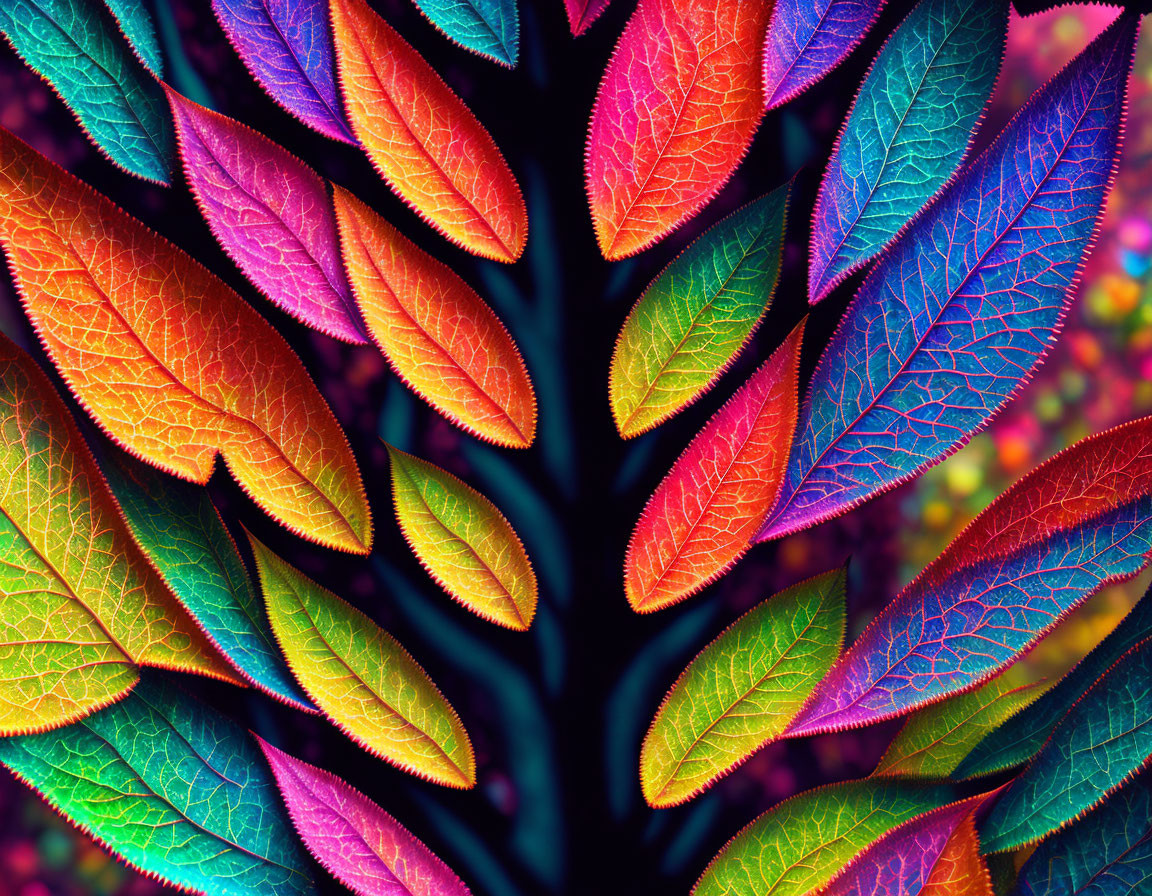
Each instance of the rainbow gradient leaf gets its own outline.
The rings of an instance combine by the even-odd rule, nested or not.
[[[343,550],[367,554],[371,543],[371,517],[355,459],[333,414],[284,338],[219,279],[110,201],[0,128],[0,238],[27,313],[53,361],[75,395],[104,430],[136,456],[192,482],[207,483],[219,453],[246,492],[270,515],[305,538]]]
[[[352,144],[357,143],[341,107],[333,58],[332,42],[325,0],[212,0],[212,8],[227,37],[255,79],[277,103],[308,126],[330,138]]]
[[[303,575],[249,535],[256,560],[272,630],[298,681],[321,711],[363,748],[408,772],[449,787],[469,788],[475,785],[475,763],[470,740],[456,713],[422,669],[395,639],[358,610]]]
[[[516,0],[413,0],[432,23],[450,39],[465,48],[510,67],[517,64],[519,44],[519,18]]]
[[[1152,638],[1133,647],[1097,683],[1090,687],[1058,725],[1034,761],[1010,783],[980,828],[985,851],[997,852],[1028,845],[1073,822],[1145,768],[1152,757]]]
[[[71,722],[124,696],[138,680],[138,663],[234,679],[208,640],[168,590],[133,541],[117,505],[65,405],[33,359],[0,334],[0,643],[0,735],[43,730]]]
[[[883,608],[820,684],[787,733],[796,736],[860,726],[896,716],[974,688],[1012,664],[1075,607],[1109,583],[1136,575],[1147,565],[1152,545],[1152,418],[1141,419],[1082,440],[1033,470],[996,499],[914,580]]]
[[[805,896],[818,891],[834,879],[851,859],[894,827],[950,801],[949,788],[892,781],[863,780],[831,785],[804,792],[770,809],[740,831],[710,863],[692,890],[692,896]]]
[[[1011,669],[974,690],[923,708],[910,716],[880,761],[874,774],[937,779],[949,777],[974,745],[1004,721],[1037,699],[1043,692],[1042,685],[1017,683],[1020,676]]]
[[[478,256],[513,263],[523,253],[528,231],[526,207],[517,181],[495,142],[469,109],[416,50],[362,0],[330,0],[341,89],[355,135],[386,182],[417,214],[455,243]]]
[[[159,78],[163,76],[163,59],[152,18],[142,0],[104,0],[105,4],[113,15],[137,56],[151,72]]]
[[[110,12],[98,3],[87,0],[6,0],[0,4],[0,28],[22,59],[51,85],[71,111],[94,144],[115,164],[134,175],[164,184],[169,183],[173,138],[161,87],[129,47]]]
[[[901,237],[869,275],[821,356],[803,410],[780,500],[759,538],[774,538],[815,525],[913,477],[966,442],[1029,378],[1059,331],[1079,271],[1092,243],[1115,169],[1138,19],[1123,14],[1047,85],[1037,91],[993,144],[966,168]]]
[[[646,504],[630,540],[625,561],[625,592],[632,609],[644,613],[662,609],[695,593],[725,572],[746,551],[750,540],[776,500],[797,413],[798,365],[804,322],[800,323],[771,356],[710,420],[688,446]]]
[[[819,575],[783,591],[753,608],[721,633],[692,662],[665,696],[644,740],[640,756],[641,784],[646,801],[655,808],[673,806],[688,800],[731,771],[783,731],[836,658],[844,639],[846,571],[842,568]]]
[[[1111,796],[1098,807],[1062,831],[1042,842],[1021,869],[1013,896],[1137,896],[1152,887],[1152,774],[1144,773]]]
[[[611,0],[564,0],[566,10],[572,35],[575,37],[583,34],[608,6]]]
[[[217,241],[247,277],[270,301],[311,327],[336,338],[361,345],[368,340],[342,267],[335,215],[325,182],[310,168],[272,140],[238,122],[196,104],[169,88],[166,92],[173,111],[185,173],[198,204]]]
[[[244,729],[153,675],[147,675],[126,699],[67,727],[50,732],[0,739],[0,761],[39,793],[67,819],[135,867],[167,883],[195,892],[241,896],[309,896],[315,892],[308,868],[281,805],[274,782]]]
[[[944,847],[923,887],[919,892],[919,896],[996,896],[987,863],[982,854],[974,817],[970,815],[962,821]]]
[[[135,540],[170,589],[238,672],[248,681],[286,704],[311,712],[313,707],[298,689],[276,646],[259,598],[251,584],[234,542],[205,489],[171,479],[121,453],[102,466]]]
[[[301,761],[257,738],[274,775],[294,826],[308,850],[333,876],[359,896],[469,896],[470,891],[449,868],[409,831],[378,805],[331,773]]]
[[[477,615],[504,626],[521,631],[529,629],[537,605],[537,580],[521,541],[499,510],[483,495],[440,468],[388,445],[396,513],[403,535],[425,569],[448,594]]]
[[[523,449],[532,443],[536,428],[536,398],[517,345],[488,305],[450,268],[424,252],[353,195],[337,185],[334,196],[345,268],[369,334],[400,378],[421,397],[459,427],[495,444]]]
[[[776,0],[763,44],[762,80],[766,108],[771,109],[782,105],[820,80],[839,64],[861,41],[875,20],[886,0]]]
[[[955,771],[955,778],[967,778],[995,773],[1028,762],[1038,753],[1054,728],[1091,685],[1097,681],[1121,656],[1138,643],[1152,636],[1152,589],[1150,589],[1107,637],[1103,640],[1051,689],[986,735],[964,758]]]
[[[762,116],[758,45],[772,6],[763,0],[640,0],[611,58],[600,85],[591,120],[585,167],[587,190],[597,239],[604,258],[615,260],[635,254],[659,240],[695,214],[721,189],[745,155]]]
[[[626,318],[611,362],[609,381],[610,406],[620,435],[629,438],[653,428],[690,404],[711,387],[748,341],[767,310],[779,278],[789,186],[784,186],[739,210],[702,234],[652,281]]]
[[[999,71],[1007,30],[1009,2],[1000,0],[921,0],[881,49],[852,106],[827,167],[816,202],[813,220],[808,285],[810,302],[819,302],[845,277],[881,251],[949,179],[962,162]]]

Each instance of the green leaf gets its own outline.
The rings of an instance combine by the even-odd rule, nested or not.
[[[654,807],[667,807],[686,801],[726,774],[783,731],[839,654],[845,632],[845,570],[841,568],[815,577],[790,588],[752,608],[712,641],[691,663],[671,689],[657,713],[642,746],[640,760],[642,788],[647,801]]]
[[[104,0],[105,4],[116,19],[122,31],[140,60],[159,78],[163,78],[163,59],[154,24],[146,6],[142,0]]]

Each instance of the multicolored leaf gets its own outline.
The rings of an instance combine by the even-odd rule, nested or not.
[[[528,630],[535,612],[537,597],[536,577],[522,543],[505,518],[490,500],[443,469],[387,445],[392,467],[393,494],[398,522],[410,547],[427,571],[448,594],[481,617],[516,630]]]
[[[782,105],[820,80],[839,64],[864,37],[886,0],[817,0],[813,3],[802,0],[776,0],[763,44],[762,76],[765,106],[769,109]]]
[[[1007,32],[1009,3],[1005,0],[921,0],[881,49],[854,102],[824,174],[813,217],[808,288],[811,303],[819,302],[845,277],[880,252],[947,181],[961,164],[998,74]]]
[[[652,612],[687,598],[717,578],[742,555],[776,499],[797,414],[798,365],[804,323],[800,323],[777,350],[710,420],[684,451],[648,501],[630,540],[625,561],[625,590],[628,601],[636,612]]]
[[[1032,763],[1010,783],[980,828],[985,851],[998,852],[1030,844],[1070,824],[1141,771],[1152,757],[1152,638],[1129,650],[1068,712]]]
[[[330,138],[348,143],[357,143],[340,104],[325,0],[212,0],[212,7],[226,35],[248,69],[263,88],[278,104],[307,125]]]
[[[294,674],[313,702],[346,734],[370,752],[411,773],[451,787],[470,788],[475,784],[475,764],[470,740],[457,715],[421,667],[395,639],[358,610],[303,575],[249,535],[257,564],[268,613],[275,636]]]
[[[801,793],[763,814],[739,832],[710,863],[691,892],[695,896],[806,896],[828,884],[854,856],[898,825],[950,801],[949,788],[875,779],[836,784]]]
[[[257,738],[275,777],[295,828],[311,854],[338,880],[359,896],[468,896],[469,890],[450,869],[419,840],[378,805],[331,773],[301,761]]]
[[[305,896],[315,891],[307,866],[284,814],[275,785],[244,729],[153,675],[147,675],[126,699],[71,725],[50,732],[0,739],[0,761],[38,792],[67,819],[135,867],[167,883],[196,892],[262,896]]]
[[[724,185],[746,153],[763,113],[758,47],[772,6],[763,0],[640,0],[622,35],[601,82],[592,115],[586,157],[587,189],[598,243],[605,258],[615,260],[635,254],[659,240],[700,210]]]
[[[754,607],[721,633],[693,660],[665,697],[644,740],[640,756],[640,776],[645,799],[656,809],[676,805],[698,794],[781,733],[801,707],[816,682],[828,671],[838,654],[844,638],[846,570],[838,569],[819,575],[782,592]]]
[[[32,359],[0,334],[0,643],[0,736],[42,730],[71,722],[124,696],[138,680],[138,663],[234,679],[206,637],[167,589],[133,541],[117,505],[65,405]]]
[[[455,243],[480,256],[506,262],[519,259],[527,239],[527,213],[519,185],[495,142],[467,107],[414,48],[362,0],[330,0],[341,88],[353,129],[375,167],[391,187],[421,217]]]
[[[611,0],[564,0],[571,32],[574,37],[582,35],[608,6]]]
[[[789,186],[784,186],[740,209],[701,235],[654,279],[628,315],[617,343],[610,368],[609,390],[612,415],[622,436],[629,438],[653,428],[696,400],[719,378],[747,342],[765,314],[779,279]]]
[[[122,453],[104,463],[104,471],[136,541],[168,587],[242,676],[274,697],[297,708],[312,711],[313,707],[299,690],[276,647],[258,596],[252,586],[234,542],[205,489],[171,479]]]
[[[268,514],[308,539],[343,550],[367,554],[371,543],[371,518],[357,466],[342,430],[297,357],[273,327],[211,273],[111,202],[0,128],[0,238],[28,316],[68,386],[107,433],[145,461],[188,480],[207,483],[219,453],[241,485]]]
[[[449,38],[463,47],[512,68],[517,63],[519,44],[519,17],[516,0],[413,0],[432,23]]]
[[[814,525],[910,478],[960,446],[1004,404],[1036,368],[1059,328],[1084,258],[1091,245],[1115,169],[1137,25],[1136,16],[1123,15],[1027,103],[994,143],[964,170],[888,252],[865,281],[819,361],[802,414],[781,498],[759,538],[774,538]]]
[[[1010,665],[1082,601],[1111,582],[1135,575],[1147,565],[1152,545],[1152,418],[1144,418],[1082,440],[1029,473],[995,500],[919,576],[886,605],[819,686],[788,732],[795,736],[853,727],[892,717],[974,688]]]
[[[115,164],[137,176],[164,184],[169,183],[173,141],[161,87],[128,46],[107,8],[86,0],[7,0],[0,4],[0,28],[22,59],[54,88],[96,146]]]
[[[303,162],[263,135],[234,120],[203,107],[166,88],[173,112],[186,176],[198,204],[217,241],[247,277],[272,302],[307,325],[336,338],[361,345],[368,340],[342,267],[336,221],[325,181]]]
[[[452,422],[481,438],[505,446],[522,448],[532,444],[536,427],[536,401],[532,385],[517,346],[492,310],[451,268],[429,256],[348,191],[336,185],[334,197],[345,267],[370,336],[405,383]]]
[[[157,78],[163,77],[163,58],[153,22],[146,6],[139,0],[104,0],[105,4],[113,15],[137,56]]]
[[[962,821],[940,854],[926,882],[919,892],[919,896],[996,896],[988,865],[982,854],[974,817],[970,815]]]

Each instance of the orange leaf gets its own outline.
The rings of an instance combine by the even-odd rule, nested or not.
[[[937,860],[919,896],[994,896],[988,868],[980,852],[980,844],[973,815],[969,814],[960,824],[951,836]]]
[[[198,483],[207,483],[219,453],[246,492],[269,514],[306,538],[340,549],[367,554],[371,541],[371,519],[359,472],[344,434],[295,354],[272,326],[213,274],[102,196],[0,128],[0,237],[29,318],[69,387],[99,424],[132,453],[168,472]]]

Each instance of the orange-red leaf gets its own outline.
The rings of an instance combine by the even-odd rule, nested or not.
[[[988,868],[980,851],[980,844],[973,815],[969,815],[958,826],[946,844],[918,896],[994,896]]]

